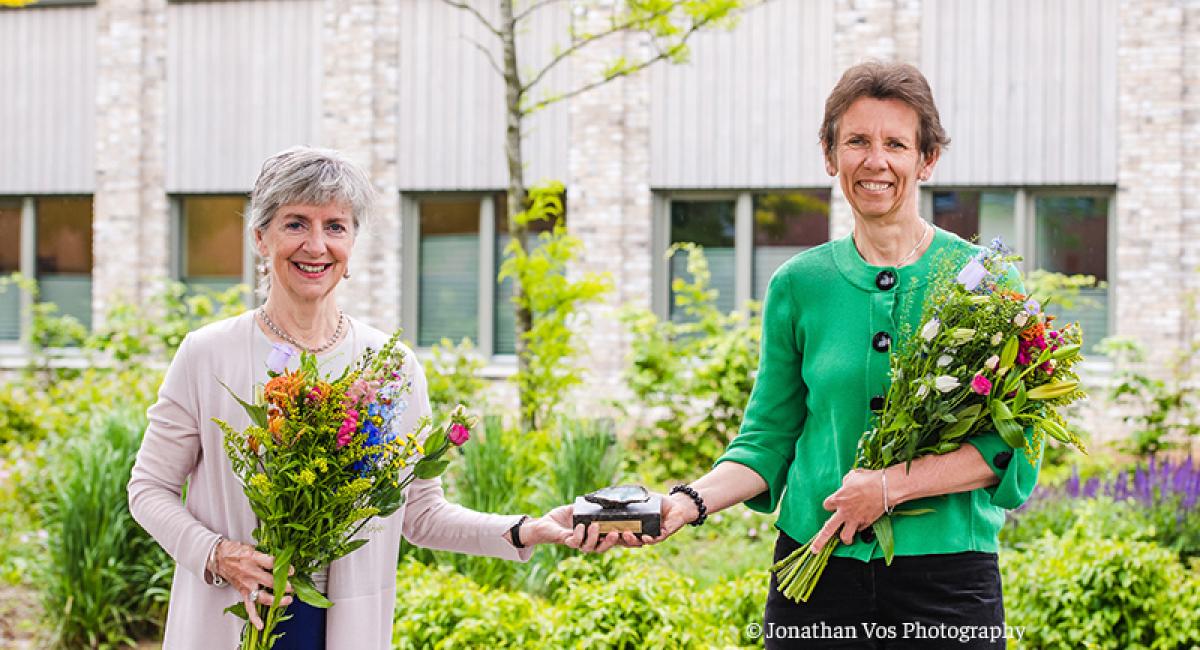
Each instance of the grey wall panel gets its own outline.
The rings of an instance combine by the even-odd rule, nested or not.
[[[502,80],[478,47],[488,48],[499,64],[499,42],[469,13],[436,0],[402,0],[400,6],[402,31],[406,34],[400,45],[400,99],[397,149],[399,185],[402,190],[472,190],[504,188],[507,176],[504,152],[504,89]],[[565,105],[557,104],[539,112],[525,121],[524,151],[527,183],[546,178],[564,179],[567,171],[568,117]],[[570,27],[566,3],[553,3],[531,15],[520,36],[518,64],[525,71],[548,59],[556,42],[563,43]],[[560,65],[539,86],[564,91],[569,65]],[[494,21],[495,2],[472,1]]]
[[[167,189],[171,192],[247,192],[254,180],[265,157],[294,144],[319,144],[321,55],[321,3],[313,0],[272,0],[268,2],[253,1],[173,3],[168,6],[167,119]]]
[[[938,185],[1072,185],[1115,184],[1117,175],[1116,142],[1116,12],[1116,0],[1013,0],[1005,3],[988,0],[927,0],[922,8],[921,66],[932,84],[944,126],[953,140],[933,178]]]
[[[693,38],[691,63],[684,65],[660,65],[651,72],[651,183],[655,188],[828,186],[830,181],[824,170],[817,137],[825,98],[838,77],[833,55],[833,2],[786,1],[770,2],[746,13],[735,30],[702,33]]]
[[[0,95],[0,194],[91,193],[94,188],[94,155],[96,11],[94,7],[39,8],[4,11],[0,16],[0,80],[4,81]]]

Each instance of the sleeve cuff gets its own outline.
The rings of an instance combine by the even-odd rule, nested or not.
[[[511,542],[504,538],[505,533],[520,520],[520,514],[511,516],[496,516],[497,524],[496,528],[482,535],[480,542],[481,555],[499,558],[506,560],[524,562],[528,561],[532,555],[535,547],[529,545],[521,549],[516,548]]]
[[[714,467],[720,463],[730,461],[744,465],[759,474],[767,484],[767,490],[745,501],[745,505],[756,512],[769,514],[775,511],[786,485],[789,462],[769,449],[752,445],[731,445],[721,457],[714,463]]]
[[[966,442],[975,448],[999,479],[999,484],[985,489],[991,498],[991,503],[998,507],[1011,510],[1020,507],[1030,496],[1036,484],[1041,462],[1041,449],[1032,463],[1024,450],[1011,447],[995,432],[987,432],[969,438]],[[1025,434],[1027,444],[1031,444],[1032,429],[1026,429]]]

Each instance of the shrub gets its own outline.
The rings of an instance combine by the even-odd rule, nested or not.
[[[448,567],[431,567],[411,560],[401,563],[397,578],[397,603],[394,616],[393,647],[399,650],[422,649],[504,647],[537,648],[548,634],[542,614],[545,608],[533,597],[520,592],[511,592],[483,587]]]
[[[48,531],[48,559],[39,581],[48,625],[57,644],[63,647],[114,647],[161,628],[173,564],[153,539],[132,519],[127,506],[126,486],[146,422],[135,409],[117,409],[96,418],[92,427],[79,430],[79,437],[62,443],[56,450],[57,458],[51,469],[51,495],[45,506],[44,520]]]
[[[622,318],[632,333],[632,356],[626,379],[643,409],[657,416],[651,427],[640,429],[634,436],[638,468],[651,483],[692,474],[711,465],[739,430],[758,364],[761,319],[758,303],[749,303],[744,310],[722,314],[716,306],[716,291],[710,288],[710,272],[701,247],[685,244],[671,249],[688,252],[687,267],[691,280],[674,279],[675,301],[684,316],[680,321],[660,321],[653,313],[641,308],[625,310]]]
[[[691,580],[658,564],[642,552],[573,557],[560,563],[547,581],[551,591],[547,601],[524,593],[483,587],[446,567],[430,567],[414,562],[403,562],[398,573],[398,593],[393,639],[395,648],[529,648],[533,649],[586,648],[591,649],[757,647],[757,641],[742,637],[749,622],[760,622],[766,593],[766,569],[718,584],[706,590],[695,590]]]
[[[1129,649],[1138,648],[1184,648],[1200,642],[1200,581],[1186,571],[1174,553],[1152,542],[1108,537],[1099,523],[1083,517],[1062,537],[1050,532],[1021,552],[1001,554],[1008,625],[1025,627],[1024,644],[1044,649],[1065,648]]]
[[[463,338],[457,345],[444,337],[440,343],[433,345],[424,364],[426,372],[430,405],[435,414],[448,412],[461,403],[476,412],[484,412],[488,409],[484,400],[486,381],[479,376],[485,362],[476,352],[469,338]]]

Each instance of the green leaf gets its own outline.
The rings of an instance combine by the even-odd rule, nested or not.
[[[420,479],[430,479],[441,475],[449,465],[449,461],[431,461],[424,459],[418,462],[414,469],[414,475]]]
[[[428,436],[423,445],[427,457],[435,456],[441,453],[447,445],[447,439],[444,431],[436,431]]]
[[[1061,360],[1075,357],[1080,349],[1080,344],[1064,346],[1059,348],[1053,353],[1051,358],[1062,361]]]
[[[1022,429],[1014,419],[1012,413],[1002,399],[995,399],[990,402],[992,420],[1001,438],[1010,446],[1014,448],[1021,448],[1025,446],[1025,441]]]
[[[911,516],[922,515],[935,512],[935,509],[931,508],[918,508],[920,509],[904,510],[897,510],[893,511],[893,515]]]
[[[1018,338],[1015,335],[1007,340],[1000,356],[1000,369],[1006,369],[1011,368],[1016,358],[1019,348]]]
[[[1017,393],[1013,402],[1013,410],[1017,412],[1021,411],[1027,401],[1027,394],[1024,381],[1021,381],[1017,388]]]
[[[890,517],[885,514],[873,523],[872,526],[884,555],[885,563],[890,566],[894,556],[894,547],[895,543],[894,534]]]
[[[291,559],[294,554],[294,548],[288,547],[274,557],[273,580],[273,594],[282,596],[286,591],[288,581]]]
[[[962,408],[955,412],[955,416],[958,420],[952,426],[948,427],[942,435],[943,440],[955,440],[966,435],[977,420],[982,409],[982,405],[975,404],[970,406]]]
[[[311,579],[306,575],[298,574],[292,577],[292,585],[296,595],[300,600],[309,605],[317,608],[326,609],[334,604],[317,590]]]
[[[263,428],[267,428],[267,411],[265,406],[258,406],[248,403],[243,400],[229,387],[225,383],[217,380],[243,408],[250,417],[252,422],[258,426]]]
[[[243,602],[239,602],[224,609],[224,613],[232,614],[243,620],[248,620],[248,614]]]
[[[343,557],[355,551],[365,545],[369,540],[365,539],[358,539],[350,541],[346,544],[344,553]]]

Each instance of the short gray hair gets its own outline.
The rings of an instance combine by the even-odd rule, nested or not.
[[[264,231],[281,206],[293,204],[319,205],[342,204],[351,210],[355,235],[368,220],[375,196],[375,190],[364,170],[336,150],[296,146],[273,155],[264,162],[251,194],[249,229],[253,231]]]

